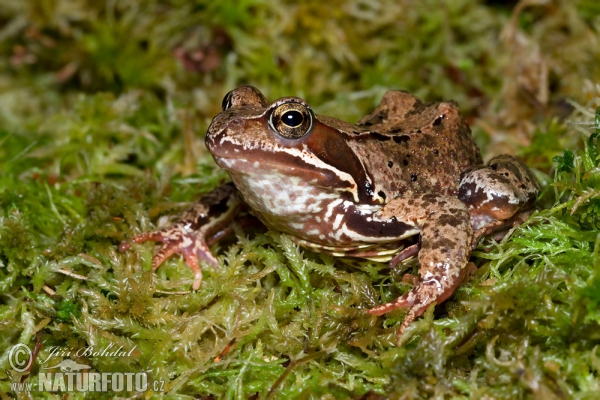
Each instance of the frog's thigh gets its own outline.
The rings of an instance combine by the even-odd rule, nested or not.
[[[539,185],[527,167],[515,157],[508,155],[502,155],[492,159],[487,165],[474,168],[463,174],[460,184],[458,198],[468,206],[474,230],[478,230],[489,225],[503,225],[499,222],[507,220],[514,216],[518,211],[530,208],[533,204],[539,191]]]
[[[409,310],[399,330],[399,336],[406,326],[425,311],[429,305],[435,302],[439,304],[451,296],[455,289],[462,281],[467,270],[467,265],[471,250],[471,245],[473,233],[467,208],[462,202],[455,198],[437,194],[426,194],[403,198],[396,198],[378,212],[378,216],[386,219],[394,217],[398,219],[418,226],[421,231],[421,245],[418,256],[419,264],[419,284],[408,293],[389,303],[380,305],[369,310],[371,314],[379,315],[400,307],[410,306]]]

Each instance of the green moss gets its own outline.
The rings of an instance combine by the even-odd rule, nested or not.
[[[69,358],[100,372],[146,372],[170,396],[232,398],[358,398],[367,394],[399,398],[592,398],[600,391],[599,370],[600,199],[599,160],[600,112],[598,108],[598,13],[594,1],[558,2],[520,8],[469,1],[330,1],[127,1],[96,3],[33,0],[0,4],[0,182],[0,393],[11,393],[10,383],[21,379],[8,362],[8,350],[17,343],[42,345],[31,373]],[[119,244],[137,233],[167,224],[193,200],[229,179],[217,168],[202,143],[202,134],[220,107],[222,96],[241,82],[256,85],[271,98],[296,94],[307,99],[319,113],[355,120],[371,110],[388,88],[407,89],[427,100],[457,99],[486,155],[508,143],[533,169],[544,188],[536,213],[499,243],[487,239],[472,253],[479,270],[448,301],[429,310],[408,328],[402,346],[394,346],[396,330],[405,315],[403,310],[378,318],[366,314],[363,309],[396,297],[413,287],[402,275],[416,272],[416,260],[409,260],[392,272],[383,264],[340,259],[299,249],[287,236],[235,226],[235,237],[213,246],[220,261],[219,269],[205,268],[202,289],[191,293],[192,274],[179,257],[172,257],[156,271],[150,270],[154,244],[132,245],[128,251],[119,251]],[[122,349],[128,356],[110,357],[77,351],[88,347]],[[91,398],[113,398],[115,392],[78,395]],[[62,393],[35,393],[50,398],[62,398]],[[54,354],[56,347],[73,354]]]

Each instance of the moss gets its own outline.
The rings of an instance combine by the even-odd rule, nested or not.
[[[0,4],[0,172],[0,393],[11,393],[10,383],[21,381],[8,362],[8,350],[17,343],[42,344],[27,383],[45,367],[69,359],[102,372],[146,372],[168,395],[225,398],[375,398],[381,396],[396,398],[593,398],[599,390],[598,370],[600,262],[598,258],[600,197],[598,82],[598,11],[593,1],[509,5],[492,2],[330,1],[143,1],[95,2],[33,0]],[[218,269],[205,268],[202,290],[191,292],[192,274],[179,257],[173,257],[157,270],[151,271],[152,244],[134,245],[126,252],[118,246],[134,234],[168,224],[189,202],[229,179],[217,168],[202,143],[202,134],[220,107],[222,95],[241,82],[256,85],[270,97],[302,95],[321,113],[354,121],[371,110],[388,88],[410,90],[426,100],[457,99],[487,157],[501,151],[517,152],[533,169],[544,187],[536,213],[499,243],[487,239],[472,253],[479,270],[445,303],[429,310],[408,328],[404,344],[394,346],[396,328],[405,316],[402,310],[377,319],[363,310],[407,291],[413,286],[402,279],[405,272],[415,273],[417,264],[411,259],[392,272],[383,264],[339,259],[298,248],[288,237],[258,229],[235,227],[235,235],[213,247],[221,262]],[[109,357],[79,349],[122,349],[127,356]],[[92,398],[113,398],[116,392],[79,394]],[[35,393],[52,399],[63,393]]]

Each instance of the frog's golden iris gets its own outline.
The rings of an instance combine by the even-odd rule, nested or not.
[[[312,113],[307,107],[300,103],[290,101],[280,105],[273,110],[269,119],[269,124],[277,133],[286,138],[294,139],[302,137],[309,133],[312,127]]]

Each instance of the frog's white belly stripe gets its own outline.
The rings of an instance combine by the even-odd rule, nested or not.
[[[341,223],[343,218],[343,214],[337,214],[333,224],[333,229],[338,229]]]
[[[339,204],[343,203],[343,199],[338,199],[331,202],[327,205],[327,212],[324,217],[324,219],[327,223],[329,221],[332,215],[334,210]]]

